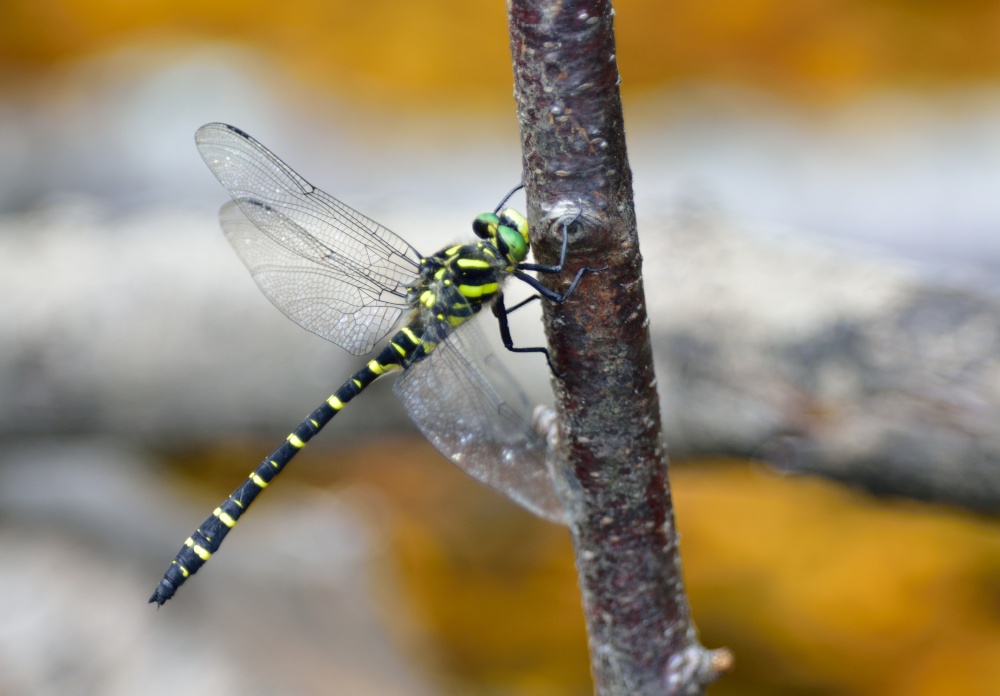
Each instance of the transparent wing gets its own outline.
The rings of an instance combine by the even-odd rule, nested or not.
[[[265,296],[287,316],[304,328],[341,346],[353,354],[360,355],[370,352],[376,342],[389,332],[406,306],[404,297],[383,290],[377,295],[368,287],[355,284],[339,265],[323,262],[323,248],[315,248],[312,254],[306,253],[305,241],[309,238],[304,231],[299,232],[301,248],[296,251],[277,243],[261,229],[260,223],[248,219],[236,201],[225,203],[220,212],[220,222],[225,235]],[[278,224],[287,229],[294,230],[295,224],[286,218]],[[277,218],[283,217],[274,209],[259,213]]]
[[[394,390],[425,437],[447,458],[470,475],[497,490],[536,514],[556,523],[564,523],[564,514],[556,495],[545,463],[546,442],[531,426],[528,399],[488,346],[476,320],[461,325],[438,345],[428,357],[410,366],[395,382]]]
[[[390,330],[405,306],[406,287],[418,275],[420,254],[399,236],[308,183],[256,140],[232,126],[213,122],[198,129],[195,138],[198,150],[209,167],[234,198],[219,214],[226,236],[266,296],[293,321],[355,354],[365,354]]]

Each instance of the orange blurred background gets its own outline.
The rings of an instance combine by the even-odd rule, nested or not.
[[[707,647],[729,646],[736,653],[736,670],[710,689],[711,694],[923,696],[1000,694],[1000,535],[994,521],[931,506],[879,501],[825,482],[780,477],[745,461],[675,462],[672,479],[693,613]],[[514,118],[504,4],[498,0],[391,2],[290,0],[284,3],[244,2],[7,0],[0,7],[0,84],[8,103],[29,92],[36,101],[39,80],[120,50],[135,64],[148,49],[158,60],[215,44],[244,48],[298,89],[299,107],[326,116],[326,99],[403,119],[437,114],[469,123],[503,121],[511,134]],[[392,567],[418,628],[385,611],[392,633],[448,694],[588,694],[585,638],[566,531],[529,519],[464,481],[416,439],[348,452],[320,450],[330,469],[307,465],[285,475],[315,486],[375,485],[391,502]],[[626,106],[651,95],[668,101],[673,91],[704,83],[771,96],[818,112],[883,92],[906,90],[933,98],[939,91],[978,85],[995,89],[1000,78],[1000,2],[887,0],[621,0],[615,18]],[[210,503],[270,442],[216,449],[206,458],[186,450],[175,458],[180,484]],[[364,464],[373,459],[394,464],[373,469]]]
[[[491,1],[368,2],[291,0],[279,6],[259,0],[240,2],[75,2],[12,0],[4,3],[0,36],[0,60],[7,74],[28,75],[122,45],[164,42],[178,46],[208,42],[249,44],[304,82],[343,97],[383,101],[388,107],[441,106],[509,105],[510,70],[503,3]],[[986,0],[907,2],[903,0],[677,0],[670,2],[630,0],[616,4],[616,28],[624,91],[654,90],[684,82],[719,82],[772,91],[800,100],[826,102],[857,97],[860,92],[904,87],[931,88],[1000,78],[1000,6]]]

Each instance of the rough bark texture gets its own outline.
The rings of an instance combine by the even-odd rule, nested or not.
[[[565,224],[571,230],[568,269],[548,283],[562,293],[580,266],[607,267],[585,276],[576,293],[565,304],[545,303],[546,332],[560,378],[554,380],[559,427],[556,447],[566,469],[560,472],[562,495],[569,514],[588,629],[596,692],[603,695],[700,693],[725,657],[705,651],[698,643],[683,586],[645,306],[629,166],[627,161],[610,2],[513,0],[509,4],[516,98],[522,139],[525,184],[535,253],[541,263],[553,263]]]

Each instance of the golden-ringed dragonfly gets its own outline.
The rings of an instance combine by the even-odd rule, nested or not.
[[[187,539],[148,601],[161,607],[211,556],[257,496],[289,462],[345,405],[383,374],[402,371],[393,388],[418,428],[443,455],[469,474],[542,517],[561,523],[563,514],[546,470],[544,440],[532,427],[520,406],[501,396],[501,392],[523,399],[509,374],[487,356],[489,351],[472,319],[486,304],[494,307],[504,345],[512,351],[549,353],[543,348],[514,348],[507,323],[507,314],[525,303],[505,309],[501,287],[508,275],[519,278],[548,300],[563,302],[589,268],[580,268],[566,294],[554,293],[524,271],[559,273],[568,250],[565,227],[560,262],[553,266],[523,263],[529,252],[528,223],[518,211],[502,208],[517,187],[491,212],[476,216],[472,226],[477,240],[449,246],[427,257],[389,230],[310,184],[256,140],[233,126],[212,122],[196,131],[195,141],[202,158],[233,198],[220,211],[220,223],[226,237],[268,299],[294,322],[356,355],[367,354],[406,315],[405,320],[381,351],[312,412]]]

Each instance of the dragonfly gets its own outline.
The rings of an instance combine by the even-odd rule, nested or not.
[[[553,367],[546,348],[513,346],[507,314],[538,298],[564,303],[586,273],[602,269],[579,268],[565,293],[554,292],[528,273],[561,273],[568,250],[568,226],[564,226],[559,264],[525,263],[530,249],[527,218],[504,204],[521,186],[515,187],[492,212],[479,214],[472,222],[474,241],[446,246],[428,257],[385,227],[309,183],[259,142],[235,126],[211,122],[195,132],[196,149],[232,198],[218,213],[224,234],[264,295],[293,322],[358,356],[371,353],[379,341],[390,336],[383,348],[298,425],[184,542],[148,601],[160,607],[211,558],[251,504],[308,442],[351,401],[381,376],[400,372],[393,389],[419,430],[443,455],[466,472],[541,517],[561,524],[565,518],[548,473],[545,441],[527,417],[527,400],[514,378],[492,354],[474,318],[489,305],[498,319],[502,343],[513,352],[542,353]],[[505,306],[501,286],[511,275],[528,284],[537,294],[510,308]]]

